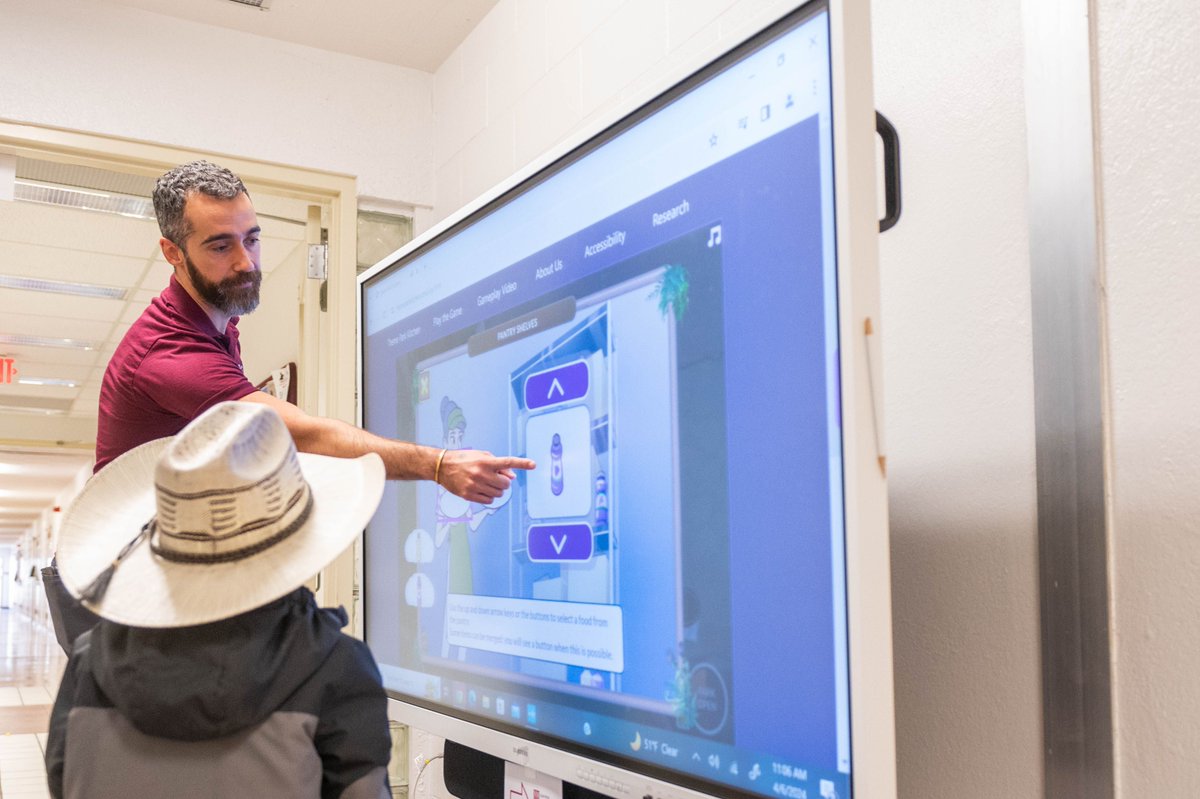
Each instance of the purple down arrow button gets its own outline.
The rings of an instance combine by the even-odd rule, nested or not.
[[[537,373],[528,377],[525,383],[525,395],[526,407],[531,410],[580,398],[587,396],[589,385],[589,374],[587,362],[580,360],[558,367]]]
[[[571,561],[585,561],[590,559],[593,551],[593,539],[590,525],[583,523],[555,525],[535,525],[528,528],[527,541],[527,549],[530,560],[538,562]]]

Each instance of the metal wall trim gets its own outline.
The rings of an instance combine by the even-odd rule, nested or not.
[[[1045,796],[1055,799],[1110,799],[1115,795],[1114,778],[1105,479],[1103,296],[1093,118],[1092,42],[1089,0],[1024,0],[1022,11],[1025,31],[1033,356],[1034,374],[1045,774]]]

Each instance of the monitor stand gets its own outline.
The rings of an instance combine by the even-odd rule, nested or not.
[[[607,799],[603,795],[577,785],[550,777],[527,767],[504,760],[447,739],[443,749],[443,777],[447,790],[458,799]]]

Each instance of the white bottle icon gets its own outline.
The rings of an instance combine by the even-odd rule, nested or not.
[[[559,434],[555,433],[552,438],[551,449],[551,491],[556,496],[562,495],[563,490],[563,470],[562,447],[561,439]]]

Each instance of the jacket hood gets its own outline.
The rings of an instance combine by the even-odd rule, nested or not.
[[[90,634],[90,668],[102,692],[137,729],[149,735],[180,740],[206,740],[232,734],[262,722],[320,667],[333,649],[347,620],[344,609],[320,609],[309,589],[300,588],[281,599],[233,618],[194,627],[162,629],[132,628],[103,620]]]

